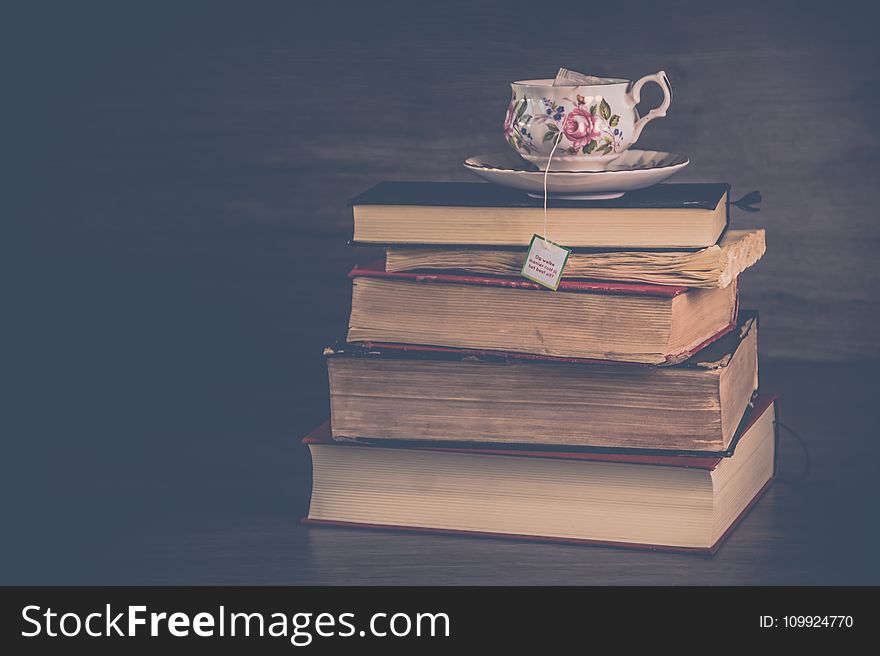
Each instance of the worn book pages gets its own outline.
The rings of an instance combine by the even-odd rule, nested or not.
[[[569,257],[563,275],[564,279],[588,279],[646,283],[704,288],[727,287],[743,271],[756,263],[765,253],[765,231],[761,229],[728,231],[717,244],[697,251],[615,251],[573,252]],[[386,271],[445,270],[508,276],[518,274],[523,264],[525,250],[472,248],[429,248],[391,246],[386,251]]]

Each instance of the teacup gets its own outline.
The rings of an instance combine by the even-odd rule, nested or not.
[[[553,171],[582,171],[601,170],[637,141],[646,124],[656,118],[665,116],[672,100],[672,90],[665,73],[661,71],[633,82],[625,79],[603,78],[603,84],[573,86],[553,86],[554,79],[525,80],[511,83],[512,96],[504,123],[504,135],[510,145],[525,159],[546,171],[552,149],[556,146],[549,169]],[[648,81],[660,85],[664,95],[662,103],[641,118],[636,108],[642,88]]]

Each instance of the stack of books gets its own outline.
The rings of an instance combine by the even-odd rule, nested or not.
[[[764,230],[729,230],[729,187],[724,184],[662,184],[608,201],[554,201],[546,213],[548,238],[573,249],[556,292],[519,275],[529,242],[544,226],[543,202],[487,183],[381,183],[353,200],[355,243],[386,246],[385,259],[351,270],[353,296],[347,337],[325,350],[331,393],[331,421],[306,437],[313,461],[313,489],[307,522],[449,532],[713,552],[771,483],[775,467],[775,400],[758,394],[757,314],[738,305],[738,276],[763,256]]]

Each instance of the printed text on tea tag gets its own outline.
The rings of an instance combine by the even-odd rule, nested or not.
[[[555,291],[558,287],[563,271],[571,250],[545,239],[536,234],[532,238],[521,272],[522,276],[545,287]]]

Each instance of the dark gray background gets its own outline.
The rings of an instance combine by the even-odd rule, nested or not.
[[[7,522],[0,582],[473,583],[741,583],[878,582],[873,496],[864,481],[877,475],[875,362],[880,354],[877,250],[880,238],[874,199],[878,185],[878,51],[874,16],[855,3],[608,2],[314,3],[116,7],[112,4],[44,7],[8,22],[15,29],[7,124],[14,160],[8,194],[25,202],[8,213],[32,249],[15,249],[13,280],[24,310],[10,315],[23,332],[11,355],[18,372],[11,410],[26,421],[7,435]],[[382,179],[471,180],[460,161],[472,154],[506,147],[499,133],[512,79],[552,76],[559,65],[590,73],[635,78],[664,68],[676,92],[668,117],[650,124],[639,146],[685,152],[692,163],[676,180],[730,181],[737,196],[759,188],[765,198],[758,215],[734,211],[735,226],[765,226],[769,253],[743,277],[743,304],[760,309],[763,387],[781,394],[785,419],[802,432],[813,453],[814,471],[806,483],[776,485],[714,561],[609,550],[300,528],[295,520],[307,510],[309,460],[296,440],[329,412],[322,346],[345,330],[348,310],[351,218],[345,200]],[[787,440],[782,459],[795,474],[802,454]],[[651,106],[660,95],[653,89],[642,97]]]

